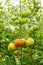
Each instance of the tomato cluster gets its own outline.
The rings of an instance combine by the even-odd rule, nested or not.
[[[33,38],[30,38],[26,40],[27,39],[21,38],[23,39],[18,39],[14,40],[14,42],[9,44],[8,46],[8,50],[15,50],[16,47],[28,46],[30,46],[34,45],[34,41]]]
[[[25,9],[27,10],[23,10],[21,13],[21,18],[19,15],[18,17],[13,15],[11,18],[13,22],[14,20],[13,24],[11,21],[11,24],[16,25],[21,24],[22,25],[26,23],[27,22],[27,18],[30,16],[31,12],[31,10],[29,9]]]

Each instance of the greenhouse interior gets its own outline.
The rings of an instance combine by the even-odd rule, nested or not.
[[[43,0],[0,0],[0,65],[43,65]]]

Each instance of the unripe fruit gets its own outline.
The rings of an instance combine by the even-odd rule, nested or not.
[[[18,47],[24,46],[25,42],[25,39],[16,39],[14,42],[15,46]]]
[[[34,40],[31,38],[29,38],[29,39],[25,41],[25,45],[27,46],[31,46],[34,45]]]
[[[18,19],[20,24],[22,25],[26,23],[27,22],[27,18],[23,18],[19,17]]]
[[[12,15],[11,18],[14,22],[17,18],[17,16]]]
[[[35,0],[34,4],[35,2],[35,6],[36,5],[40,4],[40,0]]]
[[[12,43],[11,42],[8,46],[8,50],[11,51],[15,50],[15,45]]]
[[[37,31],[39,30],[39,26],[35,25],[31,27],[28,31],[29,34],[33,34]]]
[[[26,17],[30,16],[31,12],[31,10],[29,9],[25,10],[22,12],[22,17]]]
[[[19,20],[18,19],[14,21],[15,24],[19,24]]]

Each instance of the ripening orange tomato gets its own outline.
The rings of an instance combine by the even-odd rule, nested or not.
[[[15,46],[18,47],[24,46],[25,42],[25,39],[16,39],[14,42]]]

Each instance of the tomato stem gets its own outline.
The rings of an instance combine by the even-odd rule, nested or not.
[[[22,54],[22,47],[20,47],[21,55],[21,65],[24,65],[22,63],[23,59]],[[21,16],[21,0],[20,1],[20,18]],[[21,22],[20,24],[20,32],[21,34]],[[20,35],[20,36],[21,36],[22,35]]]
[[[21,49],[21,65],[24,65],[22,63],[23,59],[22,52],[22,46]]]
[[[21,0],[20,1],[20,17],[21,15]]]

